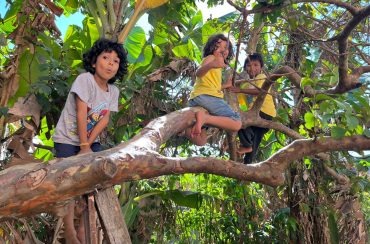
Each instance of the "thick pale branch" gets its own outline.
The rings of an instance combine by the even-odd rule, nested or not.
[[[330,137],[324,137],[316,140],[312,139],[304,139],[296,140],[289,145],[279,150],[278,152],[262,163],[269,162],[275,164],[277,168],[281,168],[281,170],[286,170],[290,163],[294,161],[302,158],[305,156],[309,156],[319,154],[324,152],[339,151],[353,151],[370,150],[370,138],[363,136],[351,136],[338,139],[334,139]]]
[[[175,159],[163,157],[157,153],[159,147],[175,134],[193,124],[194,120],[194,114],[199,108],[187,108],[159,118],[153,121],[129,142],[123,143],[114,148],[102,152],[79,155],[68,158],[53,160],[46,164],[28,164],[21,166],[13,166],[0,172],[0,183],[2,190],[0,197],[0,218],[30,215],[36,213],[52,211],[55,207],[59,207],[67,201],[76,196],[91,192],[100,188],[104,188],[127,181],[145,179],[175,173],[213,173],[234,178],[259,182],[270,185],[278,185],[284,182],[283,173],[289,163],[299,158],[327,151],[340,150],[361,150],[370,149],[370,139],[359,136],[350,137],[339,140],[328,138],[323,138],[316,141],[312,140],[299,140],[284,148],[264,162],[250,166],[222,160],[202,158],[184,159]]]

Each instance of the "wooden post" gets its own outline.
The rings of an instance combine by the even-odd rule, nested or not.
[[[87,198],[88,210],[88,223],[89,223],[88,227],[90,239],[90,243],[93,244],[98,244],[98,240],[97,223],[97,211],[95,207],[95,201],[94,196],[93,194],[89,194]]]
[[[95,198],[97,210],[99,214],[104,231],[104,239],[107,239],[110,244],[118,244],[127,243],[131,244],[131,241],[121,208],[116,194],[113,187],[111,187],[99,191],[95,194]]]

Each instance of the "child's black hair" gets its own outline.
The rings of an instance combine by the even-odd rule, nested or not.
[[[215,34],[217,35],[212,35],[207,41],[203,50],[203,58],[213,54],[214,52],[218,47],[219,40],[222,40],[227,42],[228,43],[228,47],[229,53],[227,58],[226,56],[226,61],[229,62],[233,57],[233,49],[232,45],[230,41],[225,35],[221,34]]]
[[[95,74],[95,69],[93,66],[96,62],[99,55],[103,52],[108,52],[115,51],[120,59],[119,67],[117,72],[115,76],[107,82],[110,84],[114,83],[116,80],[120,80],[127,72],[127,53],[122,44],[103,38],[96,41],[93,45],[90,50],[83,54],[83,65],[86,71],[90,72],[91,74]]]
[[[246,59],[245,60],[244,65],[243,67],[245,71],[246,69],[247,64],[251,61],[259,61],[261,65],[261,69],[264,65],[264,62],[261,54],[257,53],[253,53],[253,54],[248,55]]]

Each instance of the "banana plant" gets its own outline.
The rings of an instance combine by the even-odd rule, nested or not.
[[[99,32],[99,36],[102,37],[111,39],[116,40],[121,43],[123,43],[127,37],[130,31],[141,16],[147,11],[151,9],[156,8],[168,2],[168,0],[137,0],[133,8],[132,7],[129,0],[85,0],[84,3],[88,12],[94,19]],[[127,25],[124,23],[128,19]]]

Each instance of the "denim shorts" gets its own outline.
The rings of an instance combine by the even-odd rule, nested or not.
[[[77,155],[80,150],[80,147],[75,145],[60,143],[54,143],[54,147],[56,151],[56,157],[59,158],[64,158],[72,156]],[[100,143],[96,142],[94,142],[90,147],[93,152],[97,152],[102,150],[101,145]]]
[[[190,107],[194,107],[199,106],[205,108],[211,115],[218,116],[228,117],[236,121],[240,121],[241,119],[239,113],[232,110],[232,108],[221,98],[216,97],[208,95],[200,95],[190,100],[188,104]]]

